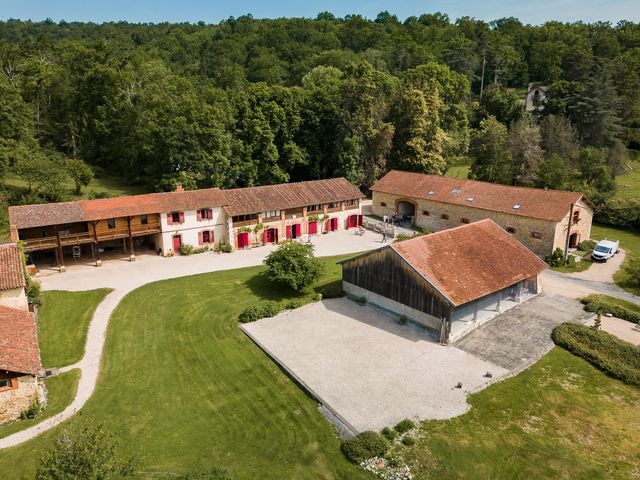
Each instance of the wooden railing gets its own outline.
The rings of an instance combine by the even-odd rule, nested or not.
[[[144,224],[132,226],[132,235],[137,236],[149,234],[154,233],[159,233],[161,230],[160,223],[151,223],[147,224]]]
[[[57,237],[42,237],[40,238],[23,240],[24,248],[25,252],[40,250],[49,249],[58,247],[58,241]]]
[[[83,233],[64,235],[66,236],[60,236],[60,246],[76,245],[84,243],[91,243],[94,239],[92,234],[88,232],[81,232]]]

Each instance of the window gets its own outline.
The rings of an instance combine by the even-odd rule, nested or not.
[[[429,191],[428,190],[427,195],[431,196],[432,195],[436,192],[433,191]]]
[[[451,193],[454,195],[459,195],[461,193],[461,189],[457,188],[453,188],[455,189],[452,189]]]
[[[423,210],[422,214],[425,216],[430,216],[430,212],[426,210]]]
[[[577,210],[573,212],[573,222],[574,224],[579,222],[580,220],[580,214],[579,210]]]
[[[323,209],[323,205],[321,204],[317,204],[315,205],[311,205],[307,206],[307,211],[309,212],[313,212],[322,211]]]
[[[144,214],[140,216],[140,221],[142,225],[144,225],[148,224],[148,216],[145,214]]]
[[[180,223],[180,212],[172,212],[171,215],[172,223]]]
[[[11,379],[7,379],[9,378],[0,380],[0,389],[7,389],[12,388],[12,386]]]
[[[542,233],[538,232],[532,232],[531,235],[532,238],[538,239],[542,239],[543,237]]]
[[[202,243],[211,243],[213,238],[213,236],[210,231],[203,231],[202,234]]]
[[[257,214],[246,214],[245,215],[241,215],[233,216],[232,219],[233,223],[242,222],[256,220],[257,218]]]
[[[521,205],[520,204],[516,204],[511,207],[515,210],[519,210],[521,207]]]
[[[350,206],[359,204],[357,199],[351,199],[353,200],[348,200],[344,202],[346,206]]]
[[[328,204],[328,208],[331,209],[339,208],[340,206],[340,202],[331,202]]]
[[[462,218],[461,221],[461,223],[465,224],[469,224],[470,222],[471,221],[467,218]]]
[[[273,210],[269,211],[263,212],[263,217],[266,218],[276,217],[280,217],[281,213],[280,210]]]
[[[114,229],[116,225],[116,223],[115,219],[111,218],[112,219],[107,219],[107,225],[109,229]]]
[[[203,220],[211,220],[212,218],[212,210],[210,209],[202,209],[198,211],[200,219]]]
[[[382,207],[386,207],[387,206],[386,202],[380,202],[380,206]]]
[[[449,215],[447,214],[442,214],[441,217],[442,219],[447,220],[449,219]]]
[[[508,227],[507,226],[506,231],[511,234],[515,234],[516,232],[516,230],[512,227]]]
[[[474,201],[474,197],[468,197],[467,196],[466,201],[471,202],[472,202]]]

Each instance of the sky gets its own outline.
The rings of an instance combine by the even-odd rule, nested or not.
[[[338,0],[173,0],[0,0],[0,19],[10,18],[39,21],[49,18],[54,20],[103,22],[124,20],[131,22],[199,22],[216,23],[231,16],[237,17],[249,13],[256,18],[301,17],[315,17],[320,11],[329,11],[339,17],[351,14],[358,14],[374,19],[378,12],[387,10],[403,20],[408,16],[440,11],[448,14],[452,20],[465,15],[485,20],[514,16],[525,23],[539,24],[549,20],[570,21],[608,21],[615,23],[621,20],[640,22],[640,0],[427,0],[372,0],[366,1]]]

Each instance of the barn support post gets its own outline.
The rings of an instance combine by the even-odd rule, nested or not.
[[[568,252],[570,241],[571,230],[573,219],[574,204],[572,203],[570,207],[570,211],[569,216],[567,231],[566,235],[564,252],[563,259],[563,265],[567,265]]]
[[[479,300],[478,298],[475,302],[474,309],[474,316],[473,321],[475,322],[477,321],[479,306]]]
[[[64,258],[63,249],[61,243],[59,232],[57,234],[58,248],[57,246],[58,254],[58,262],[59,272],[62,273],[66,271],[66,267],[64,263]]]
[[[498,296],[497,311],[499,313],[501,313],[501,304],[503,291],[501,289]]]
[[[94,221],[92,222],[94,234],[94,244],[96,263],[96,267],[98,267],[102,266],[102,262],[100,254],[99,247],[97,232],[97,227],[98,221]]]
[[[130,261],[135,261],[135,254],[134,249],[132,232],[131,223],[132,217],[127,217],[129,240],[130,253],[129,258]]]

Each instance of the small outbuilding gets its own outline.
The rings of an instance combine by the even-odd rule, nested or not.
[[[397,316],[402,316],[433,331],[443,343],[454,341],[500,313],[538,294],[541,290],[539,275],[547,267],[544,262],[492,220],[488,219],[395,243],[340,262],[343,269],[343,289],[348,295],[365,298],[368,302]]]

